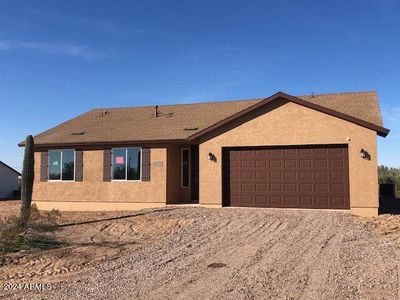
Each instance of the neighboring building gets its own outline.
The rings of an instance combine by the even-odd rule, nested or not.
[[[0,199],[10,198],[14,196],[14,192],[19,190],[19,176],[21,176],[21,174],[17,171],[3,162],[1,160],[0,163]]]
[[[378,211],[377,135],[385,137],[390,131],[383,127],[376,92],[368,92],[316,95],[295,97],[281,92],[264,99],[186,104],[155,107],[138,107],[99,109],[92,110],[42,133],[35,137],[35,176],[33,200],[40,209],[81,210],[125,210],[164,206],[175,203],[196,203],[209,207],[235,206],[248,207],[273,207],[327,209],[344,209],[360,215],[376,215]]]

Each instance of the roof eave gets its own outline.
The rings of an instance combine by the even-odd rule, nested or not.
[[[72,147],[76,148],[81,147],[108,147],[122,145],[127,145],[150,144],[156,144],[179,143],[189,143],[188,139],[158,139],[154,140],[132,140],[110,141],[99,141],[77,142],[66,142],[44,143],[35,143],[35,149],[57,148],[68,147]],[[24,143],[21,143],[17,145],[24,148]]]

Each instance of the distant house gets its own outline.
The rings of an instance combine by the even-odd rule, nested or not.
[[[220,207],[224,206],[326,209],[343,209],[359,215],[372,216],[378,214],[377,135],[386,137],[390,130],[383,127],[377,94],[373,92],[346,93],[302,96],[296,97],[280,92],[267,98],[249,100],[197,103],[190,104],[100,109],[92,110],[35,136],[35,178],[33,192],[33,201],[39,209],[82,210],[125,210],[164,206],[179,203],[195,204],[208,207]]]
[[[1,160],[0,162],[0,199],[12,197],[14,193],[14,191],[18,190],[19,185],[19,181],[18,177],[22,175],[17,171],[3,162]]]

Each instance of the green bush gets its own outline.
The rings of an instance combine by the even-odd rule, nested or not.
[[[66,245],[63,243],[54,239],[46,233],[51,232],[57,229],[57,225],[56,221],[59,215],[59,212],[54,210],[50,212],[40,213],[34,204],[29,209],[22,211],[20,215],[9,218],[5,223],[1,224],[2,230],[0,238],[0,252],[15,252],[23,250],[42,249],[48,249],[57,248]]]

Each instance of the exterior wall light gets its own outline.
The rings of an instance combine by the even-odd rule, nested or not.
[[[371,159],[371,155],[368,153],[369,152],[363,149],[361,149],[360,152],[360,157],[364,159],[370,160]]]
[[[217,160],[216,156],[212,153],[211,152],[208,154],[208,158],[211,162],[212,161],[216,162]]]

